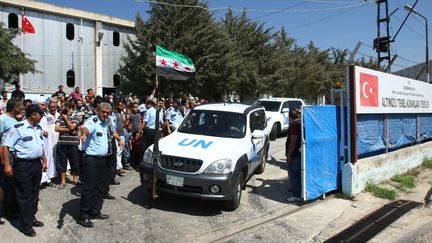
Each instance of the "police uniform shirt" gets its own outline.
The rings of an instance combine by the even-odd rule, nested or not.
[[[151,108],[147,110],[146,115],[144,120],[148,129],[155,129],[156,113],[156,109],[153,107],[151,107]],[[160,125],[163,121],[163,119],[161,115],[159,115],[159,119]]]
[[[40,158],[43,154],[43,132],[41,127],[39,124],[34,127],[32,127],[28,121],[24,120],[14,125],[6,139],[4,145],[11,148],[14,148],[16,157],[23,159],[35,159]]]
[[[166,115],[166,120],[170,120],[169,121],[170,126],[175,128],[177,129],[183,120],[183,116],[179,109],[175,109],[174,107],[171,107],[167,110]]]
[[[87,155],[98,156],[104,156],[108,155],[109,151],[108,144],[109,139],[108,134],[109,131],[108,126],[109,126],[108,121],[104,121],[100,120],[98,116],[94,116],[86,120],[83,126],[89,130],[89,133],[86,140],[84,146],[84,150]]]
[[[10,116],[6,114],[2,114],[1,116],[0,114],[0,132],[2,136],[1,137],[1,144],[4,144],[11,128],[18,122],[15,118],[11,117]]]

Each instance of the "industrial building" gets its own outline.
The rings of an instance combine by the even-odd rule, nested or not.
[[[37,61],[36,66],[37,73],[21,75],[19,79],[22,89],[27,94],[52,94],[57,90],[59,85],[63,85],[66,93],[72,92],[74,87],[79,86],[83,92],[88,88],[92,88],[100,95],[113,92],[115,88],[120,86],[120,78],[118,71],[121,61],[121,57],[126,55],[124,47],[128,37],[134,38],[134,22],[132,21],[80,10],[29,0],[0,0],[0,20],[5,28],[22,28],[24,14],[34,29],[34,33],[21,33],[14,40],[14,44],[22,49],[25,54],[30,58]],[[12,85],[8,84],[5,90],[10,91],[14,89]]]

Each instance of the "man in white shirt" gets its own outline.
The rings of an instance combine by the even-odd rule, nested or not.
[[[3,91],[1,92],[0,107],[0,114],[4,114],[6,109],[6,107],[8,100],[8,96],[7,91]]]

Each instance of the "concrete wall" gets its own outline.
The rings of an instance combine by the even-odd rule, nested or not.
[[[424,158],[432,157],[432,142],[428,142],[426,143],[401,149],[393,152],[359,160],[354,164],[351,163],[344,165],[342,172],[342,189],[343,193],[349,196],[353,196],[363,191],[368,181],[372,181],[378,183],[389,179],[395,175],[404,173],[411,169],[416,167],[422,164]]]

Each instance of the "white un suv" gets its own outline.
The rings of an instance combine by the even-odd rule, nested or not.
[[[217,104],[208,104],[199,106],[190,111],[178,129],[170,135],[160,140],[159,145],[161,154],[159,163],[157,167],[157,190],[176,194],[204,199],[219,200],[225,201],[225,205],[229,210],[234,210],[239,206],[242,192],[249,178],[255,173],[264,173],[269,147],[269,137],[265,132],[267,123],[264,108],[241,104],[219,103]],[[153,176],[153,145],[145,151],[143,162],[140,166],[141,183],[148,189],[152,188]]]
[[[301,106],[304,105],[304,101],[302,99],[292,98],[268,98],[264,99],[260,99],[255,102],[255,105],[262,106],[265,108],[268,121],[268,127],[270,135],[270,140],[275,140],[282,132],[287,132],[289,125],[289,110],[294,109],[301,109]]]

